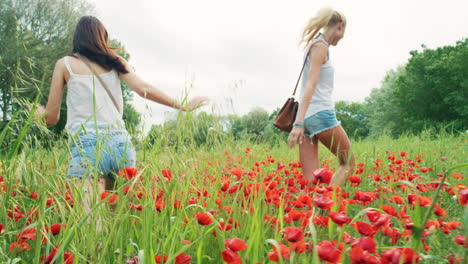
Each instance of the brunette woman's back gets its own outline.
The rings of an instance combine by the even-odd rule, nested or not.
[[[67,119],[66,130],[71,134],[78,132],[82,126],[98,129],[97,125],[102,129],[113,131],[121,131],[125,129],[124,123],[122,118],[123,108],[123,100],[119,77],[117,72],[113,69],[108,71],[96,64],[92,65],[96,70],[101,80],[106,84],[110,91],[110,96],[98,79],[92,73],[82,61],[72,56],[66,56],[63,59],[68,72],[67,89]],[[117,101],[117,108],[112,101],[111,96]]]

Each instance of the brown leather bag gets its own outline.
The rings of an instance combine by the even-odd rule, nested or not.
[[[285,132],[291,132],[293,124],[296,118],[297,113],[298,109],[298,103],[294,98],[298,85],[300,79],[302,75],[307,59],[308,55],[306,55],[305,58],[302,69],[296,83],[292,96],[289,98],[287,100],[277,115],[274,121],[274,125],[279,129]]]
[[[292,97],[287,99],[287,100],[279,112],[274,121],[274,125],[279,129],[285,132],[290,132],[292,129],[293,122],[294,122],[297,114],[298,108],[298,103],[299,102],[295,101],[294,97]]]

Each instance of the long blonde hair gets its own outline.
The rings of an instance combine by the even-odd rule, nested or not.
[[[300,43],[305,43],[305,47],[310,43],[321,29],[327,26],[332,26],[338,23],[343,22],[346,26],[346,19],[344,15],[340,12],[329,7],[326,7],[319,10],[315,16],[310,19],[302,34],[302,38]]]

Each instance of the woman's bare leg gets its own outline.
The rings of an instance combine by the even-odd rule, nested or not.
[[[304,178],[310,182],[312,181],[313,175],[313,171],[319,168],[318,149],[318,139],[315,135],[313,138],[305,137],[303,143],[299,145],[299,154]]]
[[[318,139],[338,158],[339,162],[339,169],[335,174],[333,178],[331,183],[338,185],[343,185],[344,183],[352,173],[354,168],[355,163],[355,159],[353,153],[350,153],[350,147],[351,147],[349,139],[345,131],[340,124],[336,127],[317,134]]]
[[[89,213],[91,210],[91,202],[93,198],[94,195],[95,197],[94,190],[94,179],[84,179],[76,182],[76,186],[79,187],[83,186],[83,202],[84,208],[86,213]],[[104,191],[104,183],[100,181],[98,185],[99,195]],[[98,196],[98,200],[99,202],[99,198]]]

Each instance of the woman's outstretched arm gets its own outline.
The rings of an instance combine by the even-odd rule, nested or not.
[[[119,73],[120,77],[124,80],[127,85],[139,95],[142,97],[161,104],[177,109],[183,110],[192,111],[204,105],[207,101],[207,97],[195,97],[189,101],[186,108],[177,100],[169,96],[155,86],[150,84],[142,79],[135,73],[133,69],[129,64],[124,58],[120,57],[120,58],[126,69],[129,73]]]

